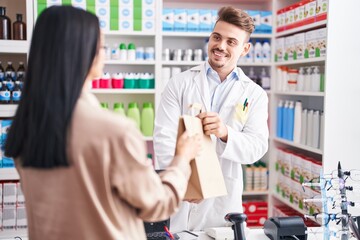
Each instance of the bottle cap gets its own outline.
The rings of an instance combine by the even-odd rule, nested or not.
[[[121,43],[119,48],[122,50],[126,50],[126,44],[125,43]]]
[[[106,109],[108,109],[108,103],[101,103],[101,107],[102,107]]]
[[[20,13],[16,14],[16,18],[18,22],[19,20],[21,23],[22,19],[22,14],[18,14]]]
[[[114,103],[114,109],[116,109],[120,108],[124,109],[124,103],[121,103],[118,102]]]
[[[138,108],[138,106],[136,102],[130,102],[128,106],[128,108]]]
[[[9,64],[7,65],[12,65],[12,62],[10,61],[6,62]]]
[[[136,49],[134,44],[133,43],[129,43],[128,46],[128,50],[135,50]]]
[[[144,102],[143,104],[143,108],[152,108],[152,103],[150,102]]]

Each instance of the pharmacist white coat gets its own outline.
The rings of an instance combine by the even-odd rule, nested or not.
[[[211,138],[216,146],[216,150],[223,173],[228,192],[228,196],[207,199],[198,204],[191,204],[187,202],[183,202],[179,212],[171,217],[171,231],[190,230],[202,230],[209,227],[225,226],[224,216],[230,212],[242,212],[243,173],[241,165],[253,163],[261,158],[266,152],[268,148],[268,127],[267,123],[268,113],[268,98],[266,92],[245,75],[242,70],[238,68],[240,80],[236,81],[221,109],[219,115],[228,128],[228,140],[226,144],[212,135]],[[156,114],[154,136],[154,149],[160,169],[166,168],[169,164],[174,155],[179,117],[184,114],[190,114],[189,105],[196,103],[201,103],[205,111],[211,111],[210,93],[205,71],[205,64],[192,68],[173,77],[169,82],[164,91]],[[248,108],[244,110],[243,105],[247,98]]]

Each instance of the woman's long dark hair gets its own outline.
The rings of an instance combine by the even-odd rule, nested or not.
[[[98,44],[100,34],[98,18],[91,13],[69,6],[55,6],[44,10],[37,20],[32,38],[25,82],[21,100],[7,138],[5,149],[5,155],[9,157],[20,158],[22,166],[38,168],[51,168],[70,165],[66,152],[67,132],[75,105],[80,95],[85,81],[99,48]]]

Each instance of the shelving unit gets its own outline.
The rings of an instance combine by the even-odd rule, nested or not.
[[[155,94],[155,90],[153,89],[91,89],[91,92],[95,94]]]
[[[325,57],[319,57],[315,58],[311,58],[298,60],[294,60],[278,62],[275,63],[276,66],[282,66],[299,65],[304,65],[304,66],[309,64],[320,63],[324,63],[326,59]]]
[[[299,92],[295,91],[289,92],[275,91],[274,94],[276,95],[293,96],[311,96],[324,97],[325,95],[325,93],[323,92],[313,92],[297,91]]]
[[[123,62],[119,60],[106,60],[105,63],[107,65],[148,65],[152,66],[150,65],[155,65],[155,61],[138,60],[134,61],[129,61]]]
[[[285,139],[274,137],[273,140],[279,143],[285,144],[285,145],[297,148],[301,150],[303,150],[314,153],[321,155],[322,155],[323,151],[320,149],[315,148],[301,144],[295,143],[291,141],[289,141]]]
[[[283,31],[280,32],[275,34],[275,37],[280,37],[290,35],[296,33],[307,31],[313,29],[324,27],[327,25],[327,20],[323,20],[323,21],[316,22],[303,26],[287,30]],[[288,4],[290,4],[289,1]]]

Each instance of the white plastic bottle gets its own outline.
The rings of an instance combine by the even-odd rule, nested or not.
[[[316,92],[320,92],[320,80],[321,76],[320,75],[320,71],[318,66],[315,66],[313,72],[311,76],[311,91]]]
[[[114,44],[112,49],[111,50],[111,59],[116,60],[120,59],[120,51],[117,44]]]
[[[209,39],[206,39],[205,42],[203,50],[204,56],[204,60],[207,61],[208,61],[208,45]]]
[[[262,49],[262,62],[267,63],[271,61],[271,47],[268,40],[266,40],[263,42]]]
[[[313,118],[313,123],[312,140],[312,147],[317,148],[319,148],[320,136],[320,115],[319,111],[314,111]]]
[[[123,61],[127,61],[128,57],[127,56],[127,49],[125,43],[121,43],[119,47],[120,49],[120,60]]]
[[[262,46],[260,42],[261,41],[256,41],[254,48],[254,62],[257,63],[261,63],[262,61]]]
[[[305,72],[304,67],[300,67],[299,69],[299,73],[297,83],[296,91],[304,91],[304,86],[305,76]]]
[[[312,71],[311,67],[308,67],[306,70],[306,74],[304,80],[305,80],[304,83],[305,81],[304,87],[304,91],[311,91],[311,82],[312,78],[311,73],[312,75]]]
[[[301,120],[301,134],[300,143],[304,145],[308,144],[306,143],[307,137],[306,139],[307,131],[307,111],[308,113],[307,109],[303,109],[302,111]]]
[[[263,89],[270,89],[270,78],[266,72],[265,68],[262,68],[261,74],[260,76]]]
[[[129,43],[128,45],[127,54],[127,59],[130,61],[135,61],[136,59],[136,49],[134,44],[133,43]]]
[[[307,126],[306,141],[306,145],[309,146],[313,146],[313,141],[312,143],[313,138],[312,133],[313,135],[313,119],[314,111],[312,110],[308,110],[307,119]]]
[[[294,143],[300,143],[301,137],[302,115],[302,103],[301,101],[297,101],[295,104],[294,119],[294,132],[293,139]]]

